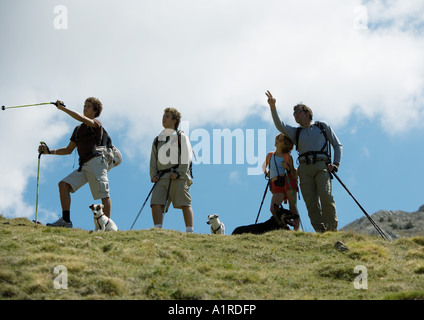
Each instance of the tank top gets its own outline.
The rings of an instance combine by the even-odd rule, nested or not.
[[[282,167],[282,162],[284,162],[284,157],[282,156],[275,156],[275,152],[271,157],[270,160],[269,165],[270,163],[270,179],[271,179],[279,175],[284,175],[286,174],[286,170]],[[277,168],[276,166],[277,164]]]

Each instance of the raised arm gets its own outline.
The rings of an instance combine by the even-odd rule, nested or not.
[[[94,117],[92,118],[88,117],[85,115],[72,110],[67,108],[63,102],[58,100],[55,102],[56,108],[66,113],[76,120],[86,124],[86,125],[91,127],[96,128],[100,125],[94,121]],[[83,107],[86,108],[86,106]]]
[[[268,104],[269,104],[273,120],[276,127],[279,131],[287,136],[294,142],[295,140],[296,132],[296,128],[285,124],[285,123],[281,121],[278,115],[276,108],[276,100],[269,91],[265,93],[268,98]]]

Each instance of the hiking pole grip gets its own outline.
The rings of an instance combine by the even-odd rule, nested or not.
[[[46,147],[48,155],[49,153],[50,155],[50,150],[46,143],[44,142],[40,142],[40,145],[44,145]],[[39,159],[44,152],[39,152],[39,157],[38,155]]]
[[[50,102],[50,104],[52,104],[56,106],[57,108],[58,104],[55,102]],[[62,102],[60,102],[60,105],[66,108],[66,105]]]

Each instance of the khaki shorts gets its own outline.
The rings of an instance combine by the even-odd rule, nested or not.
[[[172,180],[169,194],[168,205],[172,202],[174,208],[180,209],[184,206],[191,206],[191,197],[189,191],[190,188],[187,184],[187,180],[179,179],[175,179],[177,180]],[[168,188],[170,179],[166,178],[161,178],[153,190],[151,200],[151,205],[165,205]]]
[[[74,193],[80,188],[88,182],[90,187],[91,192],[94,200],[96,200],[110,197],[109,192],[109,184],[107,174],[107,168],[105,160],[103,156],[99,156],[93,158],[85,163],[82,167],[82,171],[75,170],[61,181],[68,183],[71,187],[71,192]]]

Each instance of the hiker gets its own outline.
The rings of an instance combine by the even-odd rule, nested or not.
[[[270,211],[275,218],[276,216],[276,209],[275,205],[280,206],[284,200],[289,203],[289,210],[298,216],[298,211],[295,203],[298,190],[298,186],[297,179],[298,181],[297,171],[294,167],[293,163],[293,159],[290,153],[294,146],[293,142],[288,137],[281,133],[279,133],[275,138],[275,143],[276,151],[268,153],[265,163],[265,174],[270,178],[270,188],[273,195],[271,201]],[[294,231],[299,229],[300,219],[294,219]]]
[[[181,120],[181,113],[174,108],[165,108],[162,120],[162,124],[164,128],[154,140],[152,146],[150,162],[150,174],[151,182],[156,183],[152,193],[151,204],[153,222],[155,228],[162,228],[164,215],[172,201],[174,208],[182,209],[187,233],[193,232],[193,211],[191,205],[191,198],[189,190],[192,183],[191,176],[191,155],[192,151],[189,139],[182,131],[177,131]]]
[[[41,144],[38,151],[45,154],[62,155],[70,155],[76,147],[77,148],[79,159],[79,168],[59,182],[59,187],[60,199],[62,210],[62,217],[55,222],[46,224],[47,226],[72,228],[72,224],[70,217],[71,193],[75,193],[80,188],[88,182],[94,200],[101,199],[104,206],[103,210],[105,215],[110,218],[111,212],[111,201],[109,191],[109,185],[107,173],[107,166],[104,154],[100,151],[95,150],[103,134],[102,123],[96,118],[100,116],[103,108],[102,104],[97,98],[91,97],[85,100],[83,114],[71,110],[65,107],[64,103],[58,100],[55,104],[58,110],[63,111],[76,120],[82,122],[74,130],[67,147],[56,149],[49,149],[45,144]]]
[[[313,112],[309,107],[303,104],[297,104],[294,108],[293,114],[296,122],[301,126],[296,128],[286,124],[280,120],[276,108],[276,100],[269,91],[267,91],[268,103],[270,107],[274,123],[277,129],[289,137],[295,144],[299,155],[298,159],[299,163],[298,172],[300,180],[301,191],[306,205],[311,223],[316,232],[336,231],[338,223],[335,203],[332,194],[331,172],[338,170],[342,155],[342,145],[334,132],[328,124],[324,122],[313,121]],[[334,158],[333,163],[331,157],[331,148],[330,143],[334,150]]]

